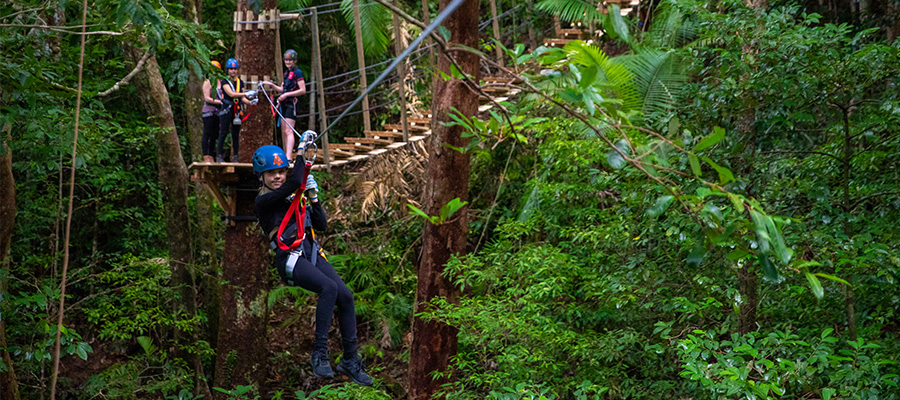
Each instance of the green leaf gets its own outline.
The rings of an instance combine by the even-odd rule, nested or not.
[[[741,249],[735,249],[727,254],[727,258],[732,261],[736,261],[743,258],[750,253],[746,251]]]
[[[809,283],[810,288],[817,299],[821,299],[824,295],[824,291],[820,281],[814,274],[805,271],[805,275]]]
[[[688,157],[689,161],[692,171],[697,178],[701,177],[702,173],[701,166],[700,168],[699,160],[696,155],[692,154],[688,154]]]
[[[823,388],[822,391],[822,400],[830,400],[832,396],[836,393],[836,389],[830,388]]]
[[[815,273],[816,276],[835,281],[843,284],[848,286],[852,286],[849,282],[836,276],[824,273]]]
[[[462,201],[458,198],[455,198],[440,208],[440,216],[436,224],[440,224],[445,222],[449,220],[455,212],[469,203],[466,201]]]
[[[775,255],[779,258],[782,263],[788,263],[793,255],[793,251],[787,247],[780,231],[777,229],[771,216],[767,215],[763,219],[770,239],[774,241],[774,246]]]
[[[767,255],[771,249],[769,235],[766,228],[763,214],[755,210],[750,210],[751,218],[753,222],[754,228],[757,238],[757,245],[761,255]]]
[[[735,208],[738,213],[743,213],[745,209],[743,202],[743,199],[739,196],[732,193],[727,193],[728,196]]]
[[[758,257],[759,262],[764,274],[764,279],[775,282],[779,280],[780,276],[774,264],[768,257],[768,256],[760,254]]]
[[[724,185],[735,179],[732,173],[729,169],[720,166],[707,157],[703,156],[702,159],[716,170],[719,176],[720,184]]]
[[[672,202],[674,198],[670,195],[665,195],[658,198],[654,206],[649,208],[646,212],[647,215],[653,217],[657,217],[663,213],[669,206]]]
[[[146,336],[141,336],[136,339],[139,344],[143,349],[147,355],[151,355],[153,352],[153,347],[151,338],[150,338]]]
[[[408,207],[416,214],[422,217],[428,221],[434,223],[437,217],[432,217],[428,215],[423,211],[417,207],[411,204],[407,204]]]
[[[605,22],[605,27],[608,32],[612,33],[614,37],[617,37],[627,44],[631,45],[632,42],[630,33],[627,25],[622,17],[620,8],[618,4],[613,3],[608,6],[608,15],[604,22]]]
[[[706,248],[701,244],[693,247],[686,259],[687,265],[694,267],[698,267],[706,254]]]
[[[701,151],[709,147],[714,145],[724,139],[725,135],[725,131],[720,127],[716,126],[713,133],[703,139],[695,146],[694,151],[697,152]]]

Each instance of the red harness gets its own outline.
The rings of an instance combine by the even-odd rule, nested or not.
[[[306,188],[306,183],[312,166],[312,162],[306,162],[302,179],[301,184],[295,194],[288,211],[285,215],[279,227],[276,238],[276,242],[279,248],[283,250],[288,251],[298,248],[305,238],[305,228],[306,200],[303,194]],[[289,225],[292,215],[295,219],[295,223],[297,227],[297,238],[292,244],[288,245],[282,242],[282,235],[285,229]]]

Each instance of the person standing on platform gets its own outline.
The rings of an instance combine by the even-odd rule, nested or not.
[[[223,148],[226,137],[230,131],[232,138],[232,149],[233,156],[228,159],[232,162],[238,162],[239,138],[241,123],[241,104],[251,105],[256,104],[257,100],[251,101],[248,97],[248,93],[244,93],[244,84],[238,75],[239,62],[235,59],[231,58],[226,61],[226,68],[228,75],[228,79],[220,80],[218,88],[222,95],[223,99],[223,108],[219,114],[219,120],[220,128],[216,150],[217,152],[216,162],[224,162]]]
[[[265,86],[272,88],[276,91],[281,93],[278,98],[279,110],[283,119],[281,125],[284,145],[284,149],[288,159],[292,159],[295,141],[294,132],[294,128],[296,121],[296,113],[298,97],[306,93],[306,86],[302,71],[296,66],[297,58],[297,52],[292,49],[288,49],[284,54],[283,60],[286,68],[284,75],[282,84],[280,86],[268,81],[261,83]]]
[[[219,90],[219,81],[217,78],[214,86],[212,83],[212,78],[204,80],[202,87],[202,91],[204,99],[204,103],[201,109],[203,125],[203,132],[201,144],[204,162],[215,162],[214,153],[216,149],[216,140],[219,133],[219,112],[223,104],[221,94]],[[221,66],[218,61],[212,60],[211,64],[221,70]]]

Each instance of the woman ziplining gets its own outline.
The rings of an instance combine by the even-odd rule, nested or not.
[[[328,334],[336,306],[344,356],[335,368],[358,384],[366,386],[372,385],[373,381],[367,374],[357,351],[357,336],[355,307],[352,292],[342,280],[325,257],[315,237],[315,230],[324,231],[327,227],[327,216],[318,198],[318,185],[310,171],[313,159],[305,160],[304,150],[315,145],[313,141],[316,134],[308,130],[301,138],[301,146],[297,148],[296,157],[293,167],[290,171],[287,155],[278,146],[272,145],[261,146],[253,155],[253,167],[259,178],[260,190],[255,200],[255,211],[259,224],[275,252],[274,264],[282,280],[289,285],[300,287],[318,294],[315,323],[315,345],[310,360],[315,377],[330,378],[334,376],[327,350]]]

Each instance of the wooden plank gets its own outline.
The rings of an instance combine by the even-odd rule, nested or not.
[[[390,144],[393,142],[391,140],[370,138],[360,137],[345,137],[344,140],[349,143],[357,143],[365,145],[365,144],[372,145],[383,145],[385,146]]]
[[[330,166],[338,166],[342,165],[347,164],[351,161],[347,160],[335,160],[330,163]]]
[[[360,155],[356,155],[352,157],[349,158],[349,161],[360,161],[368,158],[370,156],[367,154],[362,154]]]
[[[238,10],[237,12],[236,10],[233,14],[233,31],[235,31],[235,33],[238,29],[239,13]]]
[[[394,131],[402,132],[402,125],[394,124],[383,124],[383,128],[386,129]],[[415,130],[422,131],[430,129],[421,125],[420,125],[409,125],[408,128],[411,132],[411,130]]]
[[[257,30],[263,30],[265,27],[265,23],[262,21],[265,21],[270,14],[269,15],[269,10],[261,10],[261,14],[258,17],[256,26]]]
[[[409,141],[410,143],[418,141],[423,139],[427,136],[414,136],[409,139]]]
[[[408,121],[413,124],[431,125],[431,118],[408,117]]]
[[[248,10],[249,11],[245,11],[245,22],[250,22],[254,21],[253,12]],[[253,28],[254,23],[245,23],[244,26],[244,30],[247,31],[251,31]]]
[[[278,26],[281,23],[278,21],[280,18],[280,10],[276,9],[271,9],[269,13],[269,18],[272,22],[269,23],[269,29],[274,30],[276,30]]]
[[[556,36],[568,39],[575,38],[580,38],[585,32],[581,29],[561,29],[556,31]]]
[[[338,149],[331,149],[331,155],[336,158],[347,158],[352,157],[356,154],[355,153]]]
[[[391,150],[399,148],[404,146],[408,144],[407,142],[396,142],[386,147]]]
[[[571,42],[571,40],[565,39],[554,39],[550,38],[552,39],[546,39],[544,40],[544,44],[545,46],[554,47],[558,46],[561,47],[570,42]]]
[[[384,153],[388,151],[388,149],[376,149],[366,153],[372,156],[378,155]]]
[[[364,131],[365,137],[380,138],[402,138],[402,133],[397,131]]]
[[[370,151],[374,149],[374,147],[360,144],[344,143],[331,143],[333,148],[342,150],[342,151],[355,153],[360,152],[366,152]]]

